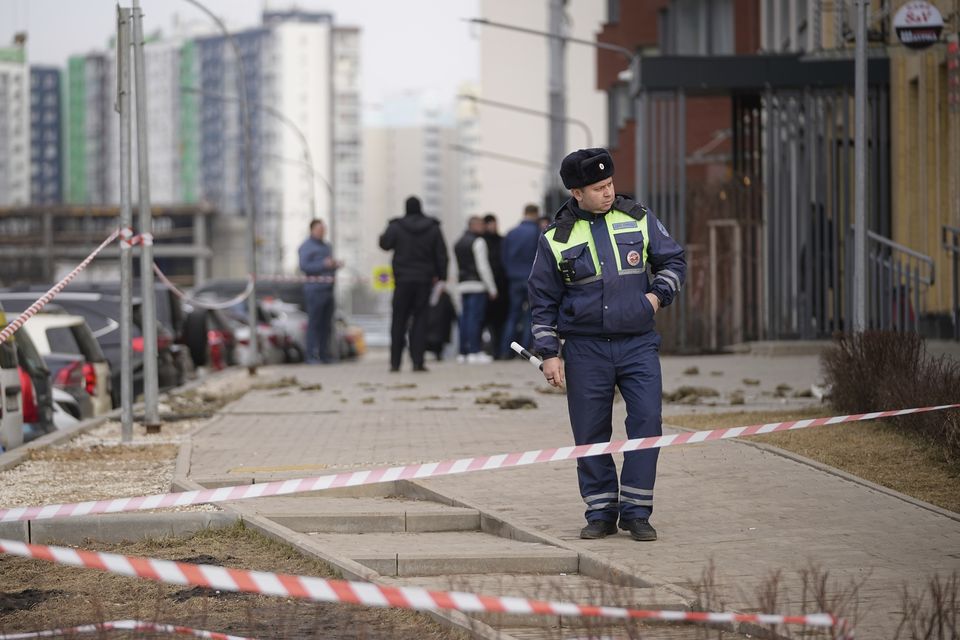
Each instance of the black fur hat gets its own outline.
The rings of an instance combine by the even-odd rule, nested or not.
[[[612,158],[607,150],[602,148],[592,148],[588,149],[581,149],[571,153],[563,159],[560,169],[560,175],[564,185],[567,189],[582,188],[586,186],[606,179],[614,175],[614,166]]]

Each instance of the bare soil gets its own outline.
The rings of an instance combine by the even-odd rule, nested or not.
[[[941,449],[933,446],[920,435],[914,436],[881,420],[829,426],[751,437],[751,441],[763,442],[804,456],[913,497],[955,512],[960,512],[960,463],[948,461]],[[825,406],[784,412],[742,412],[669,416],[666,423],[703,430],[811,418],[831,415],[831,410]]]
[[[360,607],[350,605],[310,603],[291,599],[154,583],[150,581],[8,556],[0,556],[0,633],[46,629],[130,618],[161,622],[266,639],[322,638],[331,640],[353,638],[394,638],[424,640],[463,638],[462,634],[441,627],[424,615],[406,611]],[[238,568],[335,578],[328,566],[299,554],[296,550],[240,526],[201,533],[189,538],[172,538],[112,544],[89,541],[83,548],[138,556],[228,566]],[[153,633],[110,633],[116,638],[153,638]]]

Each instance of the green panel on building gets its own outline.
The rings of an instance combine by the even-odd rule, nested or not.
[[[196,55],[196,48],[193,41],[189,41],[181,47],[180,56],[179,126],[180,130],[180,170],[181,198],[184,203],[198,203],[199,177],[199,94],[183,90],[183,87],[198,87]]]
[[[65,202],[72,204],[87,204],[86,153],[86,56],[73,56],[68,59],[66,90],[67,95],[66,106],[67,116],[64,121],[65,131],[64,140],[66,167]]]

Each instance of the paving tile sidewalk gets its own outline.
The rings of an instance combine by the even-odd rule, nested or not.
[[[427,486],[565,541],[570,548],[595,552],[638,574],[689,588],[712,560],[727,606],[748,611],[756,601],[754,590],[771,573],[781,569],[788,594],[782,608],[796,613],[800,594],[798,571],[813,565],[827,569],[836,581],[863,580],[857,628],[860,638],[888,637],[893,613],[901,609],[902,587],[921,589],[932,575],[960,571],[960,522],[782,456],[734,442],[664,449],[661,456],[654,521],[662,538],[655,543],[635,543],[623,535],[598,541],[579,541],[583,505],[577,492],[574,461],[426,480]],[[276,372],[296,376],[302,384],[321,383],[322,390],[302,391],[298,387],[253,391],[231,406],[193,439],[191,475],[196,478],[222,477],[238,479],[317,475],[344,468],[400,464],[570,444],[564,396],[537,393],[543,381],[529,365],[517,361],[481,366],[435,363],[428,374],[389,374],[384,354],[375,352],[363,362],[320,367],[284,367]],[[803,390],[819,378],[816,356],[664,358],[665,389],[692,383],[716,388],[724,398],[748,377],[760,380],[740,409],[781,407],[784,403],[766,394],[782,383]],[[528,396],[540,405],[534,410],[503,410],[474,400],[497,391]],[[691,408],[669,406],[664,413],[687,413]],[[615,408],[615,424],[622,426],[623,405]],[[701,370],[697,377],[681,373],[693,365]]]

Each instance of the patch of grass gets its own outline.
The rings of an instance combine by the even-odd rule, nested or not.
[[[144,580],[9,556],[0,556],[0,584],[4,593],[19,594],[30,588],[45,597],[11,600],[13,611],[0,612],[0,633],[93,623],[114,619],[138,618],[261,638],[402,638],[410,640],[436,640],[463,636],[445,629],[421,614],[408,611],[356,607],[351,605],[314,603],[279,597],[198,590]],[[87,543],[83,548],[170,560],[205,559],[208,563],[246,569],[338,578],[326,564],[304,556],[288,545],[270,539],[239,524],[231,528],[203,531],[189,538],[162,538],[117,544]]]
[[[920,434],[911,434],[883,420],[812,428],[796,431],[749,437],[751,441],[764,442],[818,461],[878,484],[955,512],[960,512],[960,463],[945,460],[941,450]],[[827,407],[781,412],[739,412],[719,414],[698,414],[670,416],[667,423],[701,430],[786,421],[826,416],[831,413]]]

